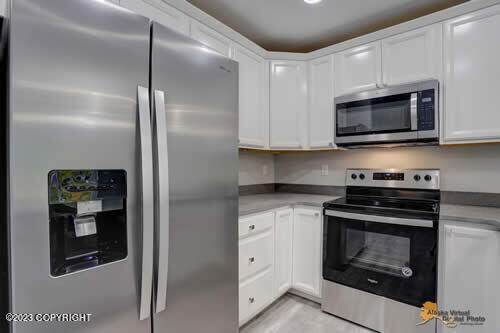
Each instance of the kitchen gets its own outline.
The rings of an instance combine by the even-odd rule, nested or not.
[[[500,0],[443,1],[380,1],[370,5],[326,0],[302,0],[266,2],[179,0],[9,0],[2,2],[2,61],[5,102],[2,168],[2,212],[6,222],[2,224],[0,312],[15,316],[0,323],[1,332],[212,332],[498,332],[500,291],[494,278],[500,273],[500,145],[500,117],[495,97],[500,85]],[[40,313],[92,314],[87,322],[41,322]],[[297,17],[309,17],[299,24]]]

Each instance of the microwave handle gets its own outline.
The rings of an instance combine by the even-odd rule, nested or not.
[[[411,130],[413,131],[417,131],[418,129],[418,123],[417,106],[418,96],[417,98],[417,93],[413,93],[411,94],[410,105],[410,112]]]

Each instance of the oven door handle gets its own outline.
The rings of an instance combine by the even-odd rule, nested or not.
[[[386,216],[371,215],[352,213],[343,212],[330,210],[325,210],[325,215],[330,216],[362,221],[378,223],[383,223],[401,225],[420,227],[425,227],[432,228],[434,224],[432,220],[416,219],[401,218]]]

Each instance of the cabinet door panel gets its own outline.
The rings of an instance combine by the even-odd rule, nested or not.
[[[497,314],[500,307],[500,288],[496,279],[500,273],[500,231],[488,228],[482,228],[470,223],[450,222],[444,222],[440,231],[440,254],[439,265],[441,274],[439,280],[438,309],[447,310],[470,310],[472,316],[481,316],[486,318],[484,325],[474,327],[474,332],[486,333],[499,331],[500,325]],[[471,332],[470,326],[460,324],[452,330],[457,333]],[[438,323],[438,332],[445,332],[449,329]]]
[[[380,42],[375,42],[338,53],[334,55],[335,66],[335,95],[339,96],[364,90],[373,89],[382,84],[381,81],[381,51]]]
[[[271,61],[271,68],[270,121],[270,144],[271,148],[282,148],[286,149],[295,148],[300,148],[304,146],[304,139],[305,117],[307,106],[307,94],[306,63],[297,61]]]
[[[231,57],[231,53],[232,45],[231,40],[214,30],[197,21],[192,20],[191,25],[191,37],[196,40],[206,45],[210,48],[223,55],[227,57]]]
[[[119,2],[121,6],[147,17],[167,27],[189,36],[189,17],[180,11],[168,5],[164,2],[160,0],[144,0],[140,1],[136,0],[120,0]]]
[[[334,95],[333,78],[334,74],[333,69],[333,56],[329,56],[311,61],[309,65],[309,143],[311,148],[333,148],[334,126]]]
[[[382,58],[383,80],[384,84],[389,86],[429,79],[440,79],[442,70],[442,24],[437,24],[432,26],[426,27],[388,38],[382,41]]]
[[[276,213],[275,236],[275,297],[279,297],[289,290],[292,284],[292,260],[293,214],[293,209],[280,210]]]
[[[236,47],[234,54],[234,58],[239,64],[239,132],[240,146],[246,147],[265,148],[268,135],[266,135],[268,126],[267,122],[268,112],[268,107],[265,103],[266,86],[264,83],[267,78],[266,71],[267,67],[264,59],[241,47]]]
[[[498,40],[498,34],[500,30],[500,4],[445,22],[444,28],[445,33],[444,50],[445,73],[443,127],[444,133],[444,142],[458,143],[500,141],[500,113],[498,107],[498,93],[500,89],[500,44]]]
[[[293,264],[292,287],[297,290],[316,297],[321,297],[321,255],[322,241],[321,236],[322,224],[322,217],[319,211],[310,209],[294,208],[293,239]]]

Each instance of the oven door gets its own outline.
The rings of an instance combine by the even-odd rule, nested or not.
[[[436,272],[437,244],[437,221],[416,219],[407,217],[401,217],[374,215],[368,215],[348,212],[325,210],[324,229],[323,278],[333,282],[415,306],[421,306],[427,301],[435,302],[437,277]]]

